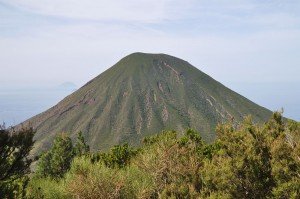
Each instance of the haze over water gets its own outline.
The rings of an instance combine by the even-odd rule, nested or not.
[[[44,111],[45,111],[53,106],[65,97],[70,94],[75,90],[68,88],[70,89],[48,88],[41,89],[34,88],[36,89],[14,89],[8,90],[0,89],[0,123],[5,123],[6,126],[13,126],[18,124]]]

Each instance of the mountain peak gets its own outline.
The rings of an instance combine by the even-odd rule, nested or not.
[[[135,52],[124,57],[112,67],[108,70],[114,71],[115,76],[119,73],[123,73],[118,75],[123,77],[127,76],[131,76],[133,77],[137,75],[139,76],[148,75],[162,75],[160,73],[163,71],[171,71],[175,72],[176,76],[180,75],[183,71],[190,70],[194,70],[195,68],[187,62],[183,60],[170,55],[160,53],[158,54],[149,53]]]
[[[168,56],[172,57],[171,56],[163,53],[149,53],[139,52],[136,52],[132,53],[126,56],[127,57],[136,57],[134,58],[139,57],[151,57],[151,58],[164,56]]]
[[[75,137],[78,130],[83,132],[93,150],[106,149],[113,145],[125,142],[133,144],[138,144],[144,136],[150,135],[159,132],[164,129],[174,129],[180,131],[189,128],[197,129],[205,140],[212,141],[215,137],[214,130],[218,122],[225,121],[230,118],[234,118],[238,121],[242,120],[245,115],[252,114],[255,121],[263,121],[269,117],[271,112],[266,109],[255,104],[247,99],[225,87],[184,60],[165,54],[152,54],[139,52],[128,55],[97,77],[50,109],[32,118],[25,122],[37,129],[36,138],[38,144],[37,151],[41,148],[47,148],[57,133],[70,132],[71,137]]]
[[[137,62],[144,63],[148,61],[158,60],[162,61],[173,60],[173,61],[175,60],[185,62],[187,62],[181,59],[167,54],[161,53],[147,53],[139,52],[135,52],[125,56],[122,60],[121,58],[120,62],[125,61],[132,61]]]

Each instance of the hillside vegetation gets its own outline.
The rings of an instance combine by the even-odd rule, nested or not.
[[[201,137],[199,133],[188,129],[182,137],[175,131],[166,131],[144,139],[140,148],[133,148],[126,144],[114,146],[110,151],[91,153],[81,133],[79,133],[74,144],[65,134],[56,137],[52,148],[42,155],[38,161],[36,171],[31,177],[25,189],[27,198],[107,198],[225,198],[292,198],[296,199],[300,197],[300,124],[293,121],[285,121],[277,111],[264,125],[253,124],[251,117],[246,117],[242,123],[228,122],[217,126],[217,139],[211,143],[206,143]]]

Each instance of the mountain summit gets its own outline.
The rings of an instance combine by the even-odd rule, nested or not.
[[[256,122],[265,120],[271,115],[270,111],[252,102],[224,86],[185,61],[169,55],[159,54],[134,53],[125,57],[113,66],[95,78],[48,110],[24,122],[33,126],[37,131],[35,138],[37,140],[36,149],[47,149],[57,133],[68,132],[71,137],[75,137],[78,131],[82,131],[92,149],[106,149],[111,146],[125,142],[136,144],[145,136],[159,132],[164,129],[174,129],[180,131],[189,128],[197,129],[205,140],[210,141],[215,138],[214,130],[217,123],[233,118],[239,122],[245,116],[251,114]]]

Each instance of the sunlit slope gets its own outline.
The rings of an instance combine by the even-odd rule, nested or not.
[[[105,149],[113,145],[125,142],[138,144],[141,138],[147,135],[156,133],[164,129],[173,129],[181,131],[187,128],[192,128],[201,132],[202,137],[208,141],[213,140],[215,136],[214,130],[217,123],[229,119],[242,120],[243,116],[251,114],[256,122],[264,121],[270,116],[271,112],[227,88],[185,61],[165,54],[156,54],[134,53],[124,58],[94,79],[50,109],[28,120],[25,124],[29,123],[37,129],[36,140],[36,150],[48,147],[57,133],[66,132],[75,138],[77,131],[82,131],[92,149]]]

